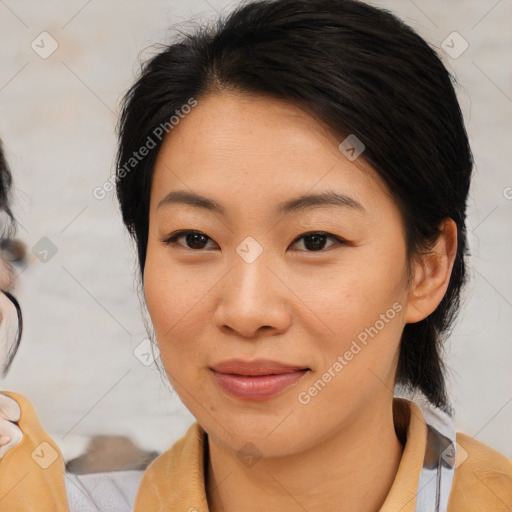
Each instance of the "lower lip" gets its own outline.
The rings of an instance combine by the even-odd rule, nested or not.
[[[271,398],[298,381],[308,370],[301,370],[281,374],[257,376],[246,376],[222,373],[213,371],[214,376],[221,387],[230,394],[240,399],[257,401]]]

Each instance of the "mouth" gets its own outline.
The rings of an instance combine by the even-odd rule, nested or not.
[[[249,361],[237,360],[231,360],[213,365],[210,369],[218,385],[230,395],[240,399],[247,400],[260,401],[272,398],[299,381],[307,373],[312,370],[307,367],[286,364],[274,361],[264,360]]]

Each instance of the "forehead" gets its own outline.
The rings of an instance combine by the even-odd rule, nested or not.
[[[174,126],[164,140],[156,161],[153,178],[151,200],[154,209],[171,190],[184,190],[241,204],[246,208],[270,202],[275,203],[303,194],[331,190],[337,191],[362,204],[379,195],[390,200],[387,189],[375,171],[361,158],[351,162],[338,148],[342,139],[333,134],[327,127],[293,104],[264,96],[225,92],[198,98],[198,104]]]

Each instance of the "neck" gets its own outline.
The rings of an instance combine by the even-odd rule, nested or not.
[[[242,510],[246,512],[257,512],[270,509],[290,511],[321,510],[325,512],[340,512],[357,510],[361,512],[377,512],[385,500],[396,474],[403,452],[403,447],[396,434],[393,419],[392,399],[383,404],[367,408],[356,420],[345,426],[332,436],[310,449],[285,457],[260,459],[254,466],[242,469],[236,453],[227,449],[208,436],[208,459],[206,487],[210,512],[232,512]]]

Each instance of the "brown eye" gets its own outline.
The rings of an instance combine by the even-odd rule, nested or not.
[[[161,241],[167,245],[174,245],[197,251],[204,250],[209,240],[213,242],[213,240],[203,233],[198,231],[186,230],[181,230],[162,240]],[[312,232],[301,235],[294,240],[293,245],[297,244],[299,241],[303,241],[305,249],[298,250],[309,252],[320,252],[326,250],[326,243],[330,240],[333,243],[327,247],[327,250],[334,245],[344,244],[344,240],[332,234],[324,232]],[[184,243],[178,241],[184,239]]]
[[[212,240],[206,235],[198,231],[185,230],[181,230],[162,240],[162,242],[168,245],[178,245],[188,249],[197,250],[204,250],[208,240]],[[182,238],[186,239],[185,240],[185,244],[179,243],[178,240]]]
[[[342,244],[343,240],[336,236],[329,233],[321,232],[310,232],[312,233],[307,233],[295,239],[292,245],[296,244],[299,241],[303,240],[304,247],[307,252],[319,252],[325,250],[326,241],[330,240],[334,242],[329,248],[337,244]]]

